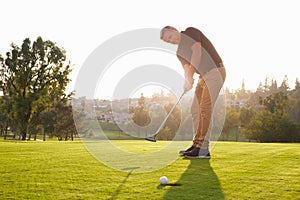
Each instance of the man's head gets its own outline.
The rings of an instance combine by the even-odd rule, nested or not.
[[[163,41],[174,44],[179,44],[181,36],[179,31],[175,28],[171,26],[164,26],[166,27],[162,28],[160,35],[160,37]]]

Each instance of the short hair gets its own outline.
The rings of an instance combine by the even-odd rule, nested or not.
[[[160,35],[160,39],[162,39],[165,32],[166,31],[174,31],[178,32],[178,31],[175,27],[169,26],[165,26],[165,27],[161,29]]]

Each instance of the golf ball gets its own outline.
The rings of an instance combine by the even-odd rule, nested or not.
[[[168,180],[166,176],[162,176],[161,178],[160,176],[160,184],[164,185],[168,183]]]

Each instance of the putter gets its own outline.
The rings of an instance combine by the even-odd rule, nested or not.
[[[173,111],[175,108],[179,103],[186,92],[184,91],[181,95],[177,101],[171,109],[167,115],[158,129],[154,134],[150,136],[145,138],[147,140],[152,142],[156,142],[156,137],[161,129],[162,129],[170,115]]]

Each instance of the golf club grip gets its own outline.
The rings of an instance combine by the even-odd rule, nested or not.
[[[186,92],[183,92],[177,101],[176,104],[174,104],[170,111],[168,113],[164,120],[156,132],[153,136],[155,137],[159,132],[162,128],[166,122],[170,115],[181,100],[185,93]]]

